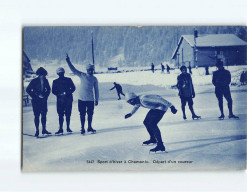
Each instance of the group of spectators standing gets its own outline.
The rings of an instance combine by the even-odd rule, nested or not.
[[[73,132],[70,128],[70,119],[72,110],[73,94],[76,88],[71,78],[65,77],[65,70],[60,67],[56,71],[58,78],[53,81],[52,88],[50,88],[48,80],[46,78],[47,72],[44,68],[40,67],[36,73],[38,77],[32,80],[26,89],[27,93],[32,97],[32,104],[34,116],[34,121],[36,129],[35,136],[39,137],[39,127],[40,117],[41,115],[42,134],[52,134],[46,129],[47,101],[51,91],[57,98],[57,111],[59,118],[59,130],[54,134],[63,134],[63,130],[64,114],[66,120],[67,128],[67,132]],[[157,146],[149,151],[153,152],[160,151],[165,151],[165,147],[162,140],[160,131],[157,125],[169,108],[174,115],[178,112],[174,105],[159,95],[137,95],[134,93],[130,93],[124,94],[121,85],[115,82],[114,83],[114,87],[109,90],[116,88],[119,99],[121,99],[120,95],[123,95],[128,103],[134,106],[133,110],[129,113],[125,115],[125,119],[130,117],[141,107],[147,108],[149,110],[143,122],[150,136],[149,140],[143,142],[144,145],[153,144],[157,144]],[[98,105],[99,96],[98,81],[94,75],[94,65],[90,64],[86,66],[87,73],[77,70],[71,62],[69,57],[67,54],[66,60],[69,67],[74,74],[80,78],[80,84],[78,88],[79,95],[78,100],[78,109],[80,114],[81,130],[81,134],[85,135],[85,118],[87,113],[88,130],[87,131],[91,133],[96,133],[96,130],[92,128],[92,123],[94,111],[94,107]],[[229,85],[231,81],[231,75],[229,71],[224,69],[222,61],[218,60],[216,64],[218,70],[214,72],[212,82],[215,87],[215,93],[218,100],[220,112],[221,112],[219,119],[224,119],[223,104],[223,96],[228,101],[229,118],[239,118],[232,113],[232,100]],[[202,118],[196,115],[193,106],[193,98],[195,98],[195,93],[191,75],[187,71],[186,66],[180,66],[181,73],[177,78],[177,87],[179,91],[179,96],[181,100],[181,106],[183,114],[183,119],[186,120],[185,107],[187,103],[189,107],[193,120]]]
[[[93,75],[94,73],[94,65],[89,64],[86,68],[87,69],[87,73],[82,72],[77,70],[73,65],[70,60],[69,56],[67,54],[66,60],[69,67],[74,74],[80,78],[79,92],[78,105],[78,109],[80,114],[81,128],[81,134],[85,134],[85,117],[87,113],[88,119],[88,127],[87,131],[92,133],[96,133],[96,130],[93,129],[92,124],[94,110],[94,106],[97,106],[99,97],[98,82],[97,78]],[[26,89],[26,92],[31,96],[32,100],[32,104],[34,116],[34,121],[36,129],[35,136],[39,137],[39,119],[41,115],[42,130],[42,134],[52,134],[46,130],[46,117],[48,109],[47,106],[47,99],[50,94],[51,90],[48,80],[46,79],[47,71],[41,66],[36,73],[38,77],[32,80]],[[54,134],[63,134],[63,130],[64,114],[66,118],[67,128],[67,132],[73,132],[70,128],[70,119],[72,110],[73,94],[76,88],[73,82],[70,78],[64,76],[65,70],[60,67],[56,71],[59,78],[53,81],[52,88],[52,92],[57,98],[57,111],[59,118],[59,130]]]
[[[125,115],[126,119],[130,117],[141,107],[150,109],[145,118],[143,122],[145,126],[150,137],[150,139],[143,142],[143,145],[157,144],[155,148],[151,149],[150,152],[165,151],[165,147],[162,140],[160,131],[157,125],[164,115],[169,107],[173,114],[177,114],[177,110],[172,103],[158,95],[141,95],[137,96],[134,92],[126,94],[126,99],[128,103],[134,106],[133,110],[129,113]],[[238,117],[233,114],[232,107],[232,100],[229,86],[231,81],[231,75],[229,71],[224,69],[222,61],[218,60],[216,64],[218,70],[214,72],[212,82],[215,87],[215,92],[218,102],[221,114],[219,117],[220,121],[224,119],[223,104],[223,98],[224,96],[228,103],[229,114],[229,118],[233,118],[238,119]],[[195,93],[191,76],[187,71],[187,68],[184,66],[180,66],[181,74],[177,78],[177,87],[179,91],[179,95],[181,100],[181,106],[183,114],[183,120],[187,119],[185,112],[186,103],[188,103],[192,115],[192,119],[200,119],[201,117],[196,115],[193,108],[193,98],[195,98]]]
[[[167,74],[170,74],[170,69],[171,69],[169,65],[167,63],[166,66]],[[165,69],[165,65],[164,67],[163,63],[161,63],[161,73],[164,73]],[[151,70],[154,74],[155,70],[155,66],[152,62],[151,66]]]
[[[223,98],[224,96],[227,101],[227,103],[229,111],[229,118],[239,118],[233,114],[232,107],[232,101],[230,89],[229,84],[230,86],[231,80],[231,75],[229,71],[224,68],[223,63],[221,60],[217,60],[216,66],[218,70],[213,73],[212,83],[215,87],[215,94],[217,98],[219,107],[221,114],[218,119],[224,119],[225,116],[223,110]],[[187,69],[185,66],[181,66],[180,69],[182,73],[177,78],[177,87],[179,91],[179,96],[180,96],[183,114],[183,118],[186,119],[185,108],[187,102],[192,115],[192,118],[195,119],[200,118],[200,116],[197,116],[194,111],[193,106],[193,100],[191,99],[195,98],[195,93],[191,76],[188,72],[187,74]]]

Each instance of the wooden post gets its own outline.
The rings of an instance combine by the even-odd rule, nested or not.
[[[91,32],[92,40],[92,54],[93,66],[95,62],[94,61],[94,49],[93,36],[93,32]]]

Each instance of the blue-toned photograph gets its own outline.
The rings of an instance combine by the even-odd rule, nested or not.
[[[246,169],[247,97],[247,26],[24,26],[22,32],[22,101],[22,172],[105,171],[220,171],[224,170],[239,171]]]

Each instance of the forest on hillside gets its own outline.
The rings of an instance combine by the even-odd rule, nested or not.
[[[66,53],[68,53],[73,63],[92,63],[92,32],[93,34],[95,64],[103,67],[112,66],[144,66],[149,65],[153,62],[155,64],[159,64],[170,60],[171,56],[175,49],[181,35],[189,34],[193,34],[195,28],[198,32],[198,35],[203,34],[234,34],[243,40],[247,41],[246,26],[141,26],[87,26],[53,27],[47,27],[24,27],[23,32],[23,48],[31,61],[36,60],[42,62],[56,61],[59,63],[65,60]]]

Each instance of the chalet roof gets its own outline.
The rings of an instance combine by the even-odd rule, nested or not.
[[[199,35],[196,39],[196,47],[218,47],[237,46],[246,46],[247,44],[247,42],[244,41],[233,34],[205,34],[203,35]],[[194,36],[192,35],[182,35],[180,38],[178,45],[175,50],[172,56],[172,60],[173,59],[175,55],[183,40],[186,40],[192,48],[195,44],[194,40]]]
[[[199,47],[215,47],[232,46],[243,46],[247,45],[247,42],[244,41],[237,37],[236,35],[232,34],[210,34],[206,35],[202,35],[196,38],[196,46]],[[194,46],[194,36],[192,35],[182,35],[187,42],[192,46]]]
[[[24,55],[23,60],[23,67],[26,74],[26,72],[33,73],[34,73],[30,63],[30,60],[24,51],[23,52],[23,57]]]
[[[30,60],[24,51],[23,52],[24,56],[24,60],[28,60],[26,61],[30,62]]]

